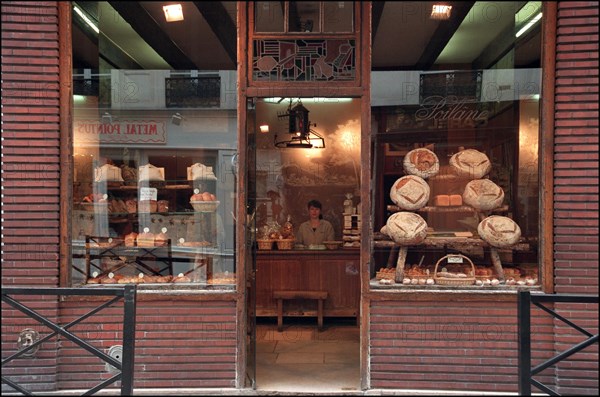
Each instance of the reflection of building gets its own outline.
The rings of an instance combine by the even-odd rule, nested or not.
[[[403,157],[416,146],[432,144],[443,162],[463,144],[486,150],[495,164],[490,178],[505,187],[512,213],[534,249],[501,255],[541,277],[534,291],[597,294],[597,198],[595,194],[597,171],[597,96],[597,72],[588,68],[597,61],[597,27],[590,22],[599,15],[596,2],[527,2],[527,10],[542,7],[544,19],[518,40],[513,31],[530,18],[514,11],[514,3],[456,3],[454,9],[465,22],[477,22],[482,10],[499,10],[499,20],[480,25],[467,44],[456,45],[466,58],[455,60],[437,44],[458,40],[460,35],[438,27],[441,22],[430,20],[422,2],[253,2],[184,2],[191,10],[184,25],[168,25],[162,18],[159,2],[80,2],[86,14],[99,19],[102,35],[94,34],[70,9],[76,2],[3,3],[3,8],[3,57],[3,285],[72,286],[85,281],[81,269],[82,242],[87,234],[107,234],[109,216],[76,207],[88,193],[105,193],[110,187],[82,190],[83,183],[92,183],[93,170],[109,158],[135,169],[147,163],[165,168],[167,180],[182,182],[156,186],[165,196],[172,195],[176,214],[149,216],[149,226],[172,221],[176,238],[199,244],[211,237],[187,227],[192,214],[185,168],[198,161],[213,167],[218,179],[213,192],[219,199],[218,214],[223,222],[225,247],[179,246],[174,253],[199,264],[207,254],[228,262],[218,271],[230,271],[209,288],[200,283],[210,276],[204,273],[193,285],[169,285],[173,292],[139,290],[138,330],[146,335],[136,343],[136,388],[243,388],[252,376],[252,354],[246,354],[248,323],[244,308],[250,300],[244,277],[251,256],[243,221],[265,199],[268,217],[274,213],[269,191],[279,192],[285,216],[293,209],[302,217],[306,199],[321,192],[308,189],[313,180],[335,192],[322,201],[328,210],[341,211],[346,192],[363,202],[361,255],[359,261],[362,322],[359,389],[439,389],[509,393],[515,391],[517,369],[515,288],[411,290],[397,286],[384,291],[370,278],[388,258],[387,251],[374,249],[369,238],[385,221],[389,186],[403,173]],[[273,104],[270,97],[352,98],[328,113],[324,104],[304,102],[328,146],[319,154],[271,152],[274,131],[263,137],[254,131]],[[27,360],[27,375],[39,377],[30,383],[39,390],[84,388],[96,383],[101,366],[77,355],[72,366],[65,364],[71,347],[44,344],[35,359]],[[593,350],[545,375],[563,391],[572,394],[597,394],[597,379],[582,388],[570,368],[591,367],[596,374],[598,354]],[[571,338],[560,325],[535,317],[540,343],[534,345],[534,357],[563,350],[563,340]],[[350,120],[359,120],[360,148],[353,157],[343,151],[342,138],[332,135]],[[44,308],[66,324],[71,312],[87,310],[91,302],[44,301]],[[114,320],[108,314],[84,330],[85,338],[114,333]],[[443,109],[415,117],[427,97],[446,97]],[[138,40],[130,47],[116,46],[114,40],[129,36],[124,29]],[[1,336],[10,354],[16,335],[9,330]],[[577,313],[577,320],[590,321],[597,313],[591,308]],[[138,186],[119,190],[123,200],[139,194]],[[455,114],[476,111],[476,119],[450,117],[451,107]],[[277,173],[290,172],[299,163],[300,172],[279,181]],[[71,104],[71,94],[87,94],[86,102]],[[105,132],[83,144],[80,133]],[[258,31],[247,29],[256,10]],[[438,259],[440,253],[430,249],[427,261]],[[124,131],[137,138],[114,139]],[[13,320],[19,331],[30,323]],[[137,139],[156,134],[154,142]],[[336,12],[339,18],[318,18]]]

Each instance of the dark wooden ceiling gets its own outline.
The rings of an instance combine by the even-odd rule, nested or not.
[[[99,2],[75,2],[100,26],[100,34],[96,33],[78,17],[73,15],[74,67],[98,69],[100,63],[119,69],[234,70],[237,66],[237,49],[236,2],[195,1],[182,3],[185,17],[184,21],[169,23],[165,21],[162,7],[164,2],[125,2],[121,1]],[[373,43],[372,70],[427,70],[438,67],[463,67],[467,65],[478,68],[487,68],[515,46],[514,36],[505,32],[514,30],[514,14],[525,2],[500,2],[504,14],[502,19],[477,24],[478,14],[486,16],[481,5],[496,3],[454,2],[451,19],[445,21],[433,20],[429,16],[433,2],[377,2],[373,3],[372,19]],[[539,63],[539,54],[522,51],[519,59],[515,61],[526,67]],[[472,54],[461,51],[445,56],[443,64],[439,62],[439,57],[452,40],[453,47],[465,46]],[[469,36],[460,40],[463,35],[459,29],[468,23],[472,24],[483,33],[471,32]],[[539,39],[539,29],[528,35],[527,41]],[[509,38],[503,41],[497,40],[500,36]],[[528,48],[524,40],[520,47]]]

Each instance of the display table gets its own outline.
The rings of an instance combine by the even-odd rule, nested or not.
[[[327,297],[324,301],[323,312],[324,317],[358,317],[360,300],[360,285],[359,268],[360,249],[340,249],[318,251],[302,250],[277,251],[261,250],[257,251],[256,268],[256,316],[277,316],[277,301],[273,296],[274,291],[327,291]],[[300,300],[287,301],[283,316],[317,316],[317,307],[314,300]]]

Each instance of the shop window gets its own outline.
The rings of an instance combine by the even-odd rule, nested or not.
[[[380,56],[378,46],[386,46],[386,38],[374,37],[373,66],[385,65],[386,69],[372,73],[372,116],[376,126],[372,134],[375,187],[373,191],[373,220],[375,236],[372,246],[371,288],[398,288],[461,289],[476,291],[495,289],[540,288],[539,239],[539,155],[538,150],[541,84],[542,72],[540,61],[541,36],[539,24],[533,23],[525,33],[517,34],[541,12],[541,4],[529,3],[522,8],[515,8],[515,3],[475,3],[471,8],[462,10],[462,21],[451,35],[437,35],[436,25],[445,23],[428,18],[428,10],[410,10],[421,18],[399,18],[399,30],[412,31],[414,42],[423,43],[421,55],[408,52],[416,48],[400,43],[396,48],[400,55]],[[495,21],[483,20],[492,10],[496,10]],[[402,6],[386,3],[385,7],[396,7],[396,15],[401,15]],[[390,72],[392,61],[402,66]],[[379,23],[386,23],[386,8]]]
[[[341,1],[331,2],[309,1],[289,1],[283,2],[259,1],[254,3],[255,29],[256,33],[337,33],[351,33],[354,29],[354,2]]]
[[[73,4],[73,83],[74,87],[73,132],[73,186],[71,232],[72,256],[68,270],[72,286],[89,286],[136,283],[142,288],[183,288],[234,289],[236,275],[234,225],[236,190],[236,172],[233,160],[237,151],[236,104],[236,61],[228,55],[226,39],[198,40],[202,32],[215,24],[211,19],[235,18],[235,9],[211,7],[209,12],[192,2],[183,2],[184,20],[176,22],[166,22],[161,3],[133,3],[84,2]],[[235,25],[229,32],[235,38]]]

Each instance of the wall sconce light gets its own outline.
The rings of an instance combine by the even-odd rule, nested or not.
[[[308,118],[309,111],[302,104],[300,100],[295,107],[292,108],[292,100],[290,100],[290,104],[286,113],[278,115],[279,118],[288,117],[288,133],[292,135],[290,139],[288,140],[277,141],[277,134],[274,138],[274,143],[277,148],[325,148],[324,138],[310,128],[311,125],[316,126],[316,124],[311,124]]]
[[[172,115],[172,123],[175,125],[180,125],[183,119],[183,116],[179,113],[178,112]]]
[[[269,132],[269,125],[265,124],[261,125],[259,127],[261,133],[265,134]]]
[[[111,124],[112,122],[112,116],[109,112],[105,112],[102,116],[101,119],[103,124]]]
[[[182,8],[181,4],[173,4],[164,6],[163,5],[163,9],[165,16],[167,22],[173,22],[180,21],[184,20]]]
[[[450,19],[452,6],[444,4],[435,4],[432,6],[431,19],[442,20],[446,20]]]

